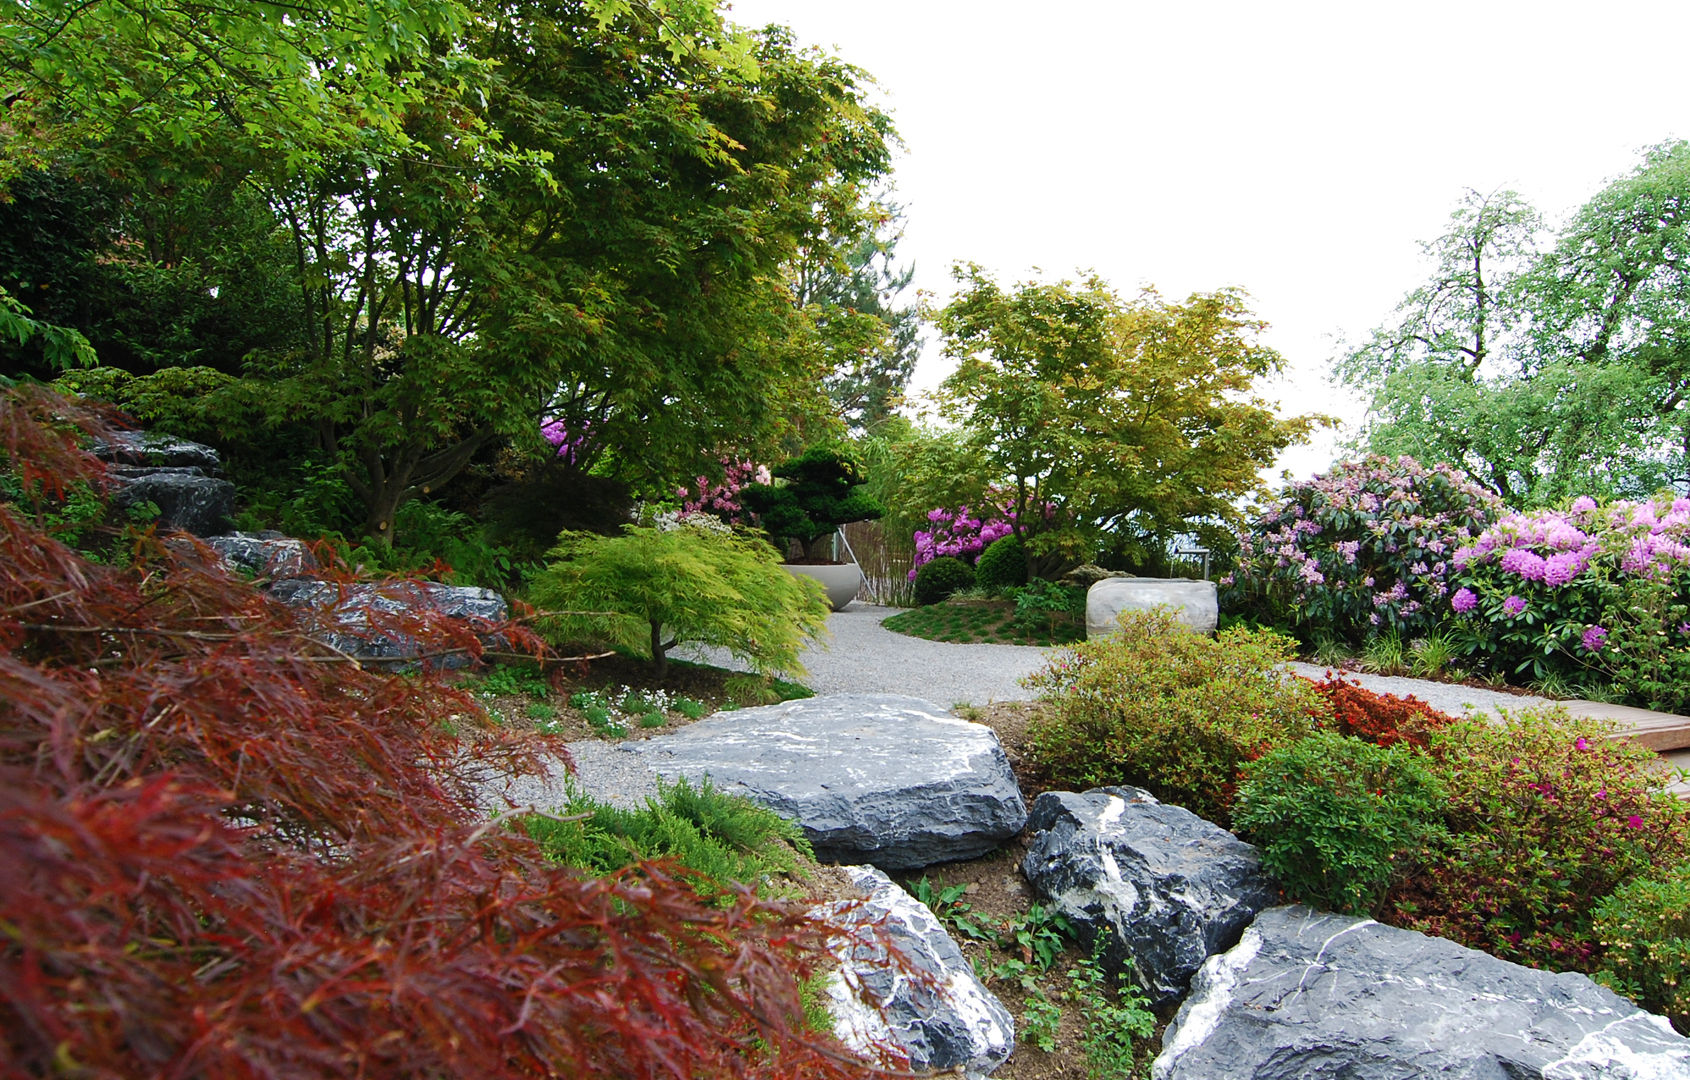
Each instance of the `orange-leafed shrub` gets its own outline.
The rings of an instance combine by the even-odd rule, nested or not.
[[[1326,678],[1314,683],[1315,690],[1331,704],[1332,718],[1322,724],[1341,734],[1356,737],[1383,747],[1405,742],[1424,749],[1429,745],[1431,733],[1454,722],[1454,717],[1436,710],[1412,696],[1403,697],[1371,691],[1328,671]]]

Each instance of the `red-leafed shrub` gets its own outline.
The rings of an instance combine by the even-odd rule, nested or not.
[[[1356,737],[1383,747],[1387,747],[1406,742],[1423,749],[1427,748],[1432,733],[1454,722],[1454,717],[1436,710],[1412,696],[1403,697],[1371,691],[1328,671],[1326,678],[1314,683],[1315,690],[1330,702],[1333,717],[1323,725],[1341,734]]]
[[[293,613],[218,569],[205,551],[140,535],[100,565],[53,539],[35,517],[0,503],[0,1045],[0,1074],[99,1077],[589,1077],[847,1076],[864,1069],[802,1035],[798,981],[819,959],[823,929],[797,910],[742,894],[724,910],[708,908],[657,866],[599,880],[551,864],[523,834],[485,821],[473,802],[479,771],[532,767],[530,747],[482,730],[471,747],[442,723],[475,724],[476,704],[430,675],[367,671],[304,635]],[[66,400],[28,391],[0,397],[0,466],[44,505],[77,479],[99,487],[100,468],[74,441],[99,420]],[[418,617],[403,631],[434,649],[477,648],[473,634]]]

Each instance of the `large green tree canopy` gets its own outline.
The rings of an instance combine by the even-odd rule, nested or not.
[[[1392,319],[1337,361],[1340,374],[1372,395],[1363,442],[1374,452],[1451,463],[1518,508],[1580,493],[1643,495],[1665,486],[1690,484],[1690,270],[1690,144],[1677,141],[1652,148],[1631,173],[1610,183],[1551,236],[1534,211],[1512,192],[1466,196],[1443,236],[1425,246],[1436,265],[1431,281],[1407,295]]]
[[[941,390],[944,414],[962,426],[993,483],[1004,485],[1034,572],[1113,542],[1131,554],[1157,550],[1177,533],[1210,531],[1234,519],[1239,498],[1261,488],[1260,472],[1285,447],[1303,438],[1319,417],[1282,418],[1253,391],[1256,380],[1282,369],[1283,358],[1257,341],[1264,324],[1252,316],[1240,291],[1195,294],[1182,303],[1172,303],[1151,290],[1125,301],[1095,276],[1081,282],[1025,283],[1006,290],[976,265],[956,271],[964,289],[938,316],[947,354],[959,362]]]
[[[560,421],[586,447],[577,464],[600,462],[634,480],[669,475],[702,444],[771,445],[795,426],[826,421],[815,326],[800,315],[783,269],[804,245],[859,230],[865,189],[887,168],[888,119],[861,101],[862,73],[823,54],[797,50],[783,30],[744,33],[726,24],[711,4],[589,1],[419,5],[387,27],[381,3],[339,0],[303,5],[178,5],[159,0],[81,6],[54,2],[27,7],[28,31],[11,34],[8,75],[40,136],[29,143],[60,203],[107,199],[112,208],[75,256],[99,309],[81,312],[98,349],[143,371],[197,361],[236,377],[222,403],[268,425],[304,425],[330,459],[344,463],[369,535],[388,540],[400,504],[447,481],[493,439],[537,445],[541,419]],[[58,41],[100,41],[111,35],[121,46],[110,71],[94,72],[71,51],[44,65],[31,58]],[[272,131],[248,117],[272,87],[286,87],[285,108],[308,118]]]

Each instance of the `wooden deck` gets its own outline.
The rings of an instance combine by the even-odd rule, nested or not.
[[[1672,768],[1690,771],[1690,717],[1619,705],[1579,700],[1559,702],[1573,716],[1604,718],[1616,721],[1620,728],[1615,735],[1656,751]],[[1667,787],[1681,799],[1690,799],[1690,780],[1681,779]]]

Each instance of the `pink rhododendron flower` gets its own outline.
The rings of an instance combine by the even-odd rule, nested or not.
[[[1478,606],[1478,597],[1473,591],[1463,586],[1451,597],[1450,604],[1453,611],[1463,614],[1470,612]]]
[[[1525,599],[1517,595],[1510,595],[1504,602],[1502,606],[1505,613],[1512,617],[1516,617],[1524,613],[1528,605]]]
[[[1581,643],[1584,649],[1589,652],[1598,652],[1602,649],[1609,632],[1604,627],[1592,625],[1586,629],[1581,638]]]

